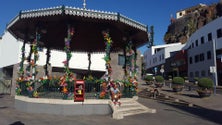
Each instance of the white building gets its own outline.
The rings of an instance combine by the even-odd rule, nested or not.
[[[166,58],[167,60],[170,56],[170,53],[173,52],[181,50],[185,45],[180,43],[171,43],[173,44],[169,44],[153,46],[144,52],[144,57],[145,69],[152,69],[154,68],[157,70],[155,67],[160,67],[160,66],[165,64],[166,62]],[[158,71],[156,71],[156,72],[160,72]]]
[[[188,53],[188,77],[192,79],[192,78],[197,77],[209,77],[214,78],[213,74],[210,71],[210,67],[215,65],[214,52],[217,56],[217,70],[218,76],[221,76],[222,74],[221,64],[222,52],[222,17],[221,17],[212,21],[199,29],[194,33],[190,37],[187,42],[186,48]],[[221,81],[222,82],[220,77],[218,77],[219,84],[221,85]],[[215,50],[213,47],[214,42],[215,44]]]
[[[192,34],[186,43],[181,45],[180,43],[174,44],[154,46],[149,49],[144,53],[144,57],[145,69],[151,69],[151,70],[156,67],[160,67],[162,65],[166,65],[166,60],[173,56],[174,55],[170,53],[176,52],[182,50],[186,50],[187,52],[187,73],[189,80],[193,80],[195,76],[196,77],[200,78],[201,77],[209,77],[213,79],[218,79],[216,83],[216,85],[222,85],[222,31],[222,17],[221,17],[214,20],[202,27]],[[216,78],[213,72],[217,72]],[[215,66],[215,64],[217,64],[215,68],[209,68]],[[215,44],[215,49],[213,46],[214,42]],[[211,69],[215,69],[212,73]],[[159,68],[158,71],[156,72],[159,72]]]
[[[204,4],[201,3],[197,5],[189,8],[183,9],[181,10],[176,13],[176,19],[178,19],[189,14],[197,12],[199,9],[199,8],[208,7],[206,6],[208,5]]]

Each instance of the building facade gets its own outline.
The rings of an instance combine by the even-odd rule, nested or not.
[[[179,43],[172,43],[174,44],[169,44],[163,45],[153,46],[145,51],[143,56],[145,65],[145,68],[147,73],[156,74],[162,74],[164,73],[166,75],[168,74],[169,70],[165,70],[166,67],[167,69],[167,65],[165,66],[166,63],[168,58],[172,57],[173,52],[181,50],[184,46],[183,44]],[[162,69],[164,70],[164,72],[159,71]]]
[[[189,14],[194,13],[197,11],[198,11],[202,8],[206,7],[208,5],[204,4],[201,3],[197,5],[189,8],[183,9],[177,12],[176,15],[176,19],[178,19]]]
[[[222,28],[222,19],[221,17],[212,21],[199,29],[193,33],[186,43],[181,45],[179,44],[172,44],[172,46],[162,45],[158,46],[154,46],[147,50],[144,54],[144,64],[145,62],[147,72],[149,73],[156,67],[160,67],[160,65],[164,65],[164,70],[168,75],[177,76],[188,77],[190,81],[193,81],[195,77],[199,78],[204,77],[209,77],[215,81],[215,85],[222,85]],[[164,60],[160,60],[162,59],[160,55],[164,55]],[[157,71],[158,73],[158,68]]]
[[[218,82],[219,85],[222,85],[221,81],[222,71],[221,67],[222,49],[222,25],[221,23],[222,19],[221,17],[212,21],[204,26],[198,30],[193,34],[191,36],[187,42],[185,49],[187,49],[188,67],[188,75],[191,80],[195,77],[210,77],[214,80],[214,74],[210,71],[210,67],[214,67],[216,63],[217,70]]]

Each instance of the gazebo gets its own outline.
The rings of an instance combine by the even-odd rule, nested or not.
[[[131,84],[136,86],[135,78],[136,66],[135,60],[136,52],[136,48],[145,44],[148,40],[148,27],[119,13],[108,12],[79,8],[63,6],[49,8],[21,11],[7,26],[7,30],[17,39],[23,41],[22,56],[20,65],[18,83],[20,82],[27,81],[26,77],[27,72],[30,73],[28,76],[31,81],[29,85],[25,86],[33,92],[32,96],[37,96],[36,89],[39,86],[32,84],[37,81],[36,76],[37,72],[36,63],[39,57],[38,52],[38,47],[43,47],[47,48],[47,57],[45,67],[45,75],[48,79],[48,67],[50,64],[50,50],[54,49],[57,50],[65,50],[67,59],[64,62],[64,67],[65,71],[64,76],[60,80],[60,86],[62,86],[62,92],[65,94],[68,90],[66,83],[71,80],[75,81],[69,68],[69,61],[72,56],[70,52],[85,52],[89,53],[98,52],[106,52],[104,59],[106,62],[106,70],[107,68],[105,83],[110,84],[112,69],[110,63],[110,52],[120,51],[124,51],[125,59],[126,59],[124,68],[126,76],[130,77],[128,80],[127,84]],[[29,56],[25,58],[25,44],[30,43],[31,50]],[[29,64],[25,70],[23,65],[25,60],[27,60]],[[21,85],[17,84],[17,93],[21,93]],[[43,81],[46,79],[40,79]]]

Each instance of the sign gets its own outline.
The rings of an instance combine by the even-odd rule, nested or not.
[[[163,75],[164,71],[164,65],[161,65],[160,73],[161,72]]]
[[[216,71],[216,67],[214,66],[210,66],[210,73],[215,73]]]
[[[164,69],[160,69],[160,72],[163,73],[164,73]]]
[[[74,102],[84,102],[85,87],[85,85],[84,80],[76,80],[76,82],[74,84]]]

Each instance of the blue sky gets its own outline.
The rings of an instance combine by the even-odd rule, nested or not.
[[[164,34],[167,30],[167,28],[170,23],[170,16],[171,14],[175,17],[177,11],[196,5],[200,3],[209,4],[215,3],[220,1],[218,0],[163,0],[86,0],[86,8],[89,9],[100,10],[114,12],[119,12],[124,15],[130,18],[149,26],[154,25],[154,45],[164,44],[163,39]],[[18,14],[20,10],[27,10],[59,6],[63,5],[67,6],[78,7],[83,7],[83,0],[1,0],[0,15],[0,34],[3,34],[7,24],[12,19]],[[145,46],[138,49],[144,52],[146,48]]]

